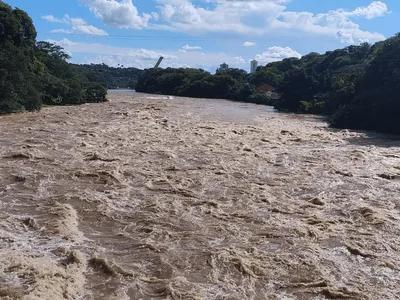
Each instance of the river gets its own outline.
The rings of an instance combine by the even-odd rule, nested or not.
[[[127,94],[133,93],[137,92],[136,91],[132,89],[109,89],[107,90],[108,94],[116,94],[114,93],[120,94],[124,94],[129,93]]]
[[[0,116],[0,299],[119,299],[250,299],[400,299],[400,199],[400,141],[384,135],[329,129],[325,123],[314,116],[275,113],[265,106],[219,100],[183,98],[133,93],[110,93],[107,103],[45,108],[38,112]]]

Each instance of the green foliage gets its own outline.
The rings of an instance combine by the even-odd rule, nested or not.
[[[249,82],[257,86],[262,86],[260,85],[267,84],[277,88],[282,81],[284,76],[284,72],[279,71],[277,68],[269,66],[266,67],[262,68],[261,68],[256,72],[255,73],[250,75]]]
[[[85,96],[85,102],[90,103],[98,103],[107,101],[106,97],[107,93],[107,89],[103,86],[99,84],[92,84],[86,89]]]
[[[13,10],[10,6],[0,0],[0,113],[8,113],[26,109],[31,110],[39,109],[41,105],[40,100],[40,83],[38,82],[34,73],[34,47],[36,35],[36,31],[31,20],[27,14],[21,10],[17,9]]]
[[[24,110],[39,110],[43,103],[49,105],[60,105],[81,104],[88,102],[100,102],[105,100],[106,89],[98,84],[89,86],[85,92],[85,83],[92,82],[82,74],[77,66],[68,63],[69,57],[60,46],[47,42],[36,42],[36,31],[31,19],[25,12],[19,9],[14,9],[0,0],[0,113],[9,113]]]
[[[230,99],[235,101],[250,102],[260,104],[271,104],[272,102],[269,96],[257,92],[254,84],[249,83],[250,79],[246,71],[239,69],[220,70],[214,75],[200,69],[194,69],[186,68],[176,69],[168,68],[166,69],[153,69],[145,70],[139,78],[136,87],[136,91],[148,93],[158,93],[168,95],[172,95],[201,98],[215,98]]]
[[[347,105],[343,106],[333,114],[330,120],[331,125],[335,127],[346,128],[374,130],[384,132],[400,134],[400,124],[399,120],[400,110],[400,100],[398,95],[400,94],[400,35],[397,35],[375,45],[372,52],[372,58],[367,66],[364,74],[354,83],[354,93],[352,98]]]
[[[300,109],[302,112],[314,114],[320,114],[324,112],[324,111],[325,102],[323,101],[313,100],[311,101],[301,101],[300,104]]]
[[[273,102],[269,96],[265,94],[254,92],[247,98],[247,101],[252,103],[266,105],[273,105]]]
[[[255,86],[247,83],[248,75],[246,71],[238,69],[232,69],[220,71],[213,75],[203,70],[186,68],[176,69],[169,68],[165,69],[150,69],[143,72],[138,81],[136,87],[136,91],[150,93],[159,93],[169,95],[173,95],[203,98],[217,98],[230,99],[238,101],[250,101],[259,103],[263,103],[267,100],[260,95],[256,95]]]
[[[123,68],[122,66],[118,68],[110,67],[104,64],[86,64],[84,65],[75,65],[75,67],[82,77],[82,81],[88,84],[100,84],[104,86],[109,89],[126,88],[134,89],[136,85],[138,78],[143,71],[136,68]]]
[[[281,95],[281,99],[276,106],[277,109],[289,111],[332,115],[338,108],[351,102],[354,97],[355,90],[355,86],[363,75],[368,63],[372,58],[375,52],[369,44],[365,43],[359,46],[350,46],[346,48],[328,52],[322,55],[315,53],[311,53],[302,57],[293,68],[284,73],[284,77],[277,88]],[[312,100],[304,101],[304,99],[314,99]]]
[[[311,113],[328,115],[331,126],[343,128],[363,129],[394,133],[400,133],[400,123],[398,119],[400,112],[400,102],[398,96],[400,92],[400,34],[395,37],[379,42],[372,46],[366,43],[356,46],[351,46],[322,54],[312,53],[304,56],[299,60],[292,60],[293,64],[289,67],[286,61],[284,72],[279,67],[281,63],[274,63],[260,69],[253,77],[254,83],[261,83],[263,79],[270,84],[274,82],[281,96],[275,107],[280,110],[304,113]],[[275,82],[272,75],[279,75],[279,70],[283,73],[283,80]]]

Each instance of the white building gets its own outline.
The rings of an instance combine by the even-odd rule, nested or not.
[[[258,61],[254,60],[253,59],[250,63],[250,73],[255,73],[258,66]]]

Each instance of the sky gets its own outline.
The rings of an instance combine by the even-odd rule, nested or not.
[[[143,69],[153,67],[160,55],[165,57],[160,67],[195,67],[214,72],[218,66],[224,62],[233,67],[241,68],[249,71],[251,60],[255,59],[262,65],[289,57],[300,57],[310,52],[323,52],[365,42],[373,43],[394,35],[400,28],[400,0],[373,1],[369,0],[165,0],[11,0],[5,0],[9,5],[25,10],[32,18],[38,33],[38,39],[60,44],[71,57],[73,63],[103,63],[113,66],[135,67]]]

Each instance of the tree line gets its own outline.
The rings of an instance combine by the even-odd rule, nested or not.
[[[256,72],[251,74],[239,69],[231,69],[220,71],[213,75],[203,70],[189,69],[153,69],[145,70],[139,78],[135,89],[141,92],[193,97],[210,98],[221,98],[239,101],[273,105],[277,110],[291,112],[320,114],[326,116],[331,126],[339,128],[364,129],[390,133],[400,133],[400,122],[397,118],[400,114],[400,100],[398,96],[400,91],[400,33],[395,36],[372,45],[366,43],[356,46],[354,45],[321,54],[313,52],[300,58],[288,58],[278,62],[273,62],[258,68]],[[271,98],[271,93],[259,92],[258,87],[263,86],[271,86],[278,95],[279,99]]]
[[[265,95],[256,92],[256,87],[253,83],[251,78],[247,72],[241,69],[231,69],[218,71],[215,75],[201,69],[183,68],[176,69],[174,68],[168,68],[164,69],[148,69],[143,72],[139,78],[136,85],[136,91],[140,92],[202,98],[219,98],[263,104],[269,104],[269,97]]]
[[[134,89],[136,85],[138,78],[141,74],[142,70],[135,68],[130,67],[128,68],[121,65],[117,67],[111,67],[103,63],[104,64],[76,64],[74,65],[83,76],[85,84],[95,83],[100,84],[104,86],[108,89]]]
[[[44,104],[51,105],[79,104],[106,101],[106,95],[107,91],[104,86],[92,81],[74,65],[68,63],[69,56],[65,53],[61,47],[48,42],[36,41],[37,32],[29,15],[25,12],[17,8],[13,8],[4,2],[0,0],[0,113],[8,113],[26,110],[39,110]]]
[[[398,96],[400,91],[400,33],[393,37],[373,45],[366,43],[356,46],[351,46],[333,51],[329,51],[322,55],[315,53],[311,53],[297,60],[293,59],[282,79],[277,85],[277,90],[282,95],[275,107],[281,110],[303,113],[313,113],[326,115],[331,127],[355,129],[372,130],[381,132],[399,134],[400,130],[400,100]],[[268,65],[263,70],[271,69]]]

